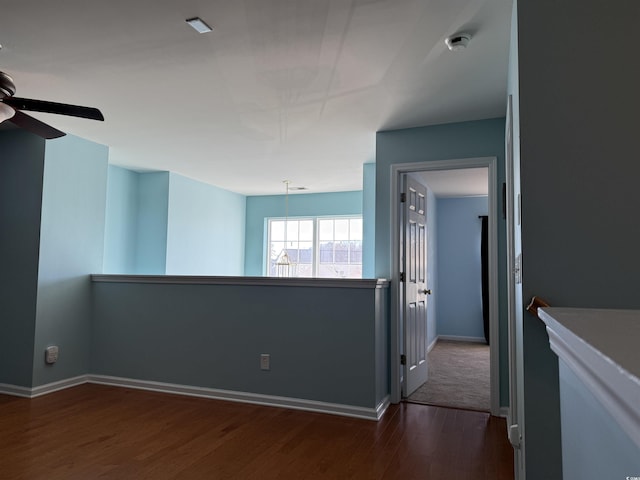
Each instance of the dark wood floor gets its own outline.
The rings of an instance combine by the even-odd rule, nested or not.
[[[512,450],[507,441],[505,421],[483,413],[410,404],[393,405],[380,422],[336,416],[93,385],[84,385],[30,400],[0,395],[0,479],[7,479],[257,479],[445,479],[494,480],[513,479]]]

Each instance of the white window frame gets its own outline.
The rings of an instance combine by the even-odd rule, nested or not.
[[[349,215],[334,215],[285,217],[270,217],[266,218],[266,242],[264,245],[264,255],[263,270],[265,276],[270,276],[270,263],[271,229],[271,221],[303,221],[308,220],[312,221],[313,230],[312,251],[312,278],[318,278],[320,249],[319,230],[318,226],[320,220],[354,219],[363,221],[363,214],[351,214]],[[362,236],[364,233],[364,225],[362,228]],[[361,238],[360,242],[364,243],[364,239]],[[308,277],[298,277],[301,278],[310,278]],[[362,258],[360,264],[362,266]]]

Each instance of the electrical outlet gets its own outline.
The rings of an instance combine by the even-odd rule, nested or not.
[[[261,370],[270,370],[270,354],[261,354],[260,357],[260,366]]]
[[[47,364],[51,364],[55,363],[58,359],[58,357],[59,351],[58,346],[50,346],[45,349],[45,361]]]

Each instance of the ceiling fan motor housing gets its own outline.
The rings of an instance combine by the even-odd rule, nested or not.
[[[13,96],[16,91],[15,85],[11,77],[3,72],[0,71],[0,99],[9,96]]]

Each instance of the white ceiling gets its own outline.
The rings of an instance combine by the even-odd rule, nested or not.
[[[468,169],[440,170],[420,172],[414,174],[420,181],[431,189],[436,197],[441,197],[485,196],[488,195],[488,168],[470,168]]]
[[[19,0],[0,0],[0,69],[14,77],[18,96],[99,107],[106,117],[105,123],[44,114],[33,115],[67,132],[110,146],[110,163],[140,169],[169,170],[244,194],[282,193],[282,179],[308,187],[309,192],[355,190],[362,186],[362,163],[375,161],[375,131],[502,116],[505,110],[511,0],[126,0]],[[443,38],[462,30],[474,35],[466,51],[448,52]],[[211,33],[197,34],[184,20],[197,15],[215,28]]]

